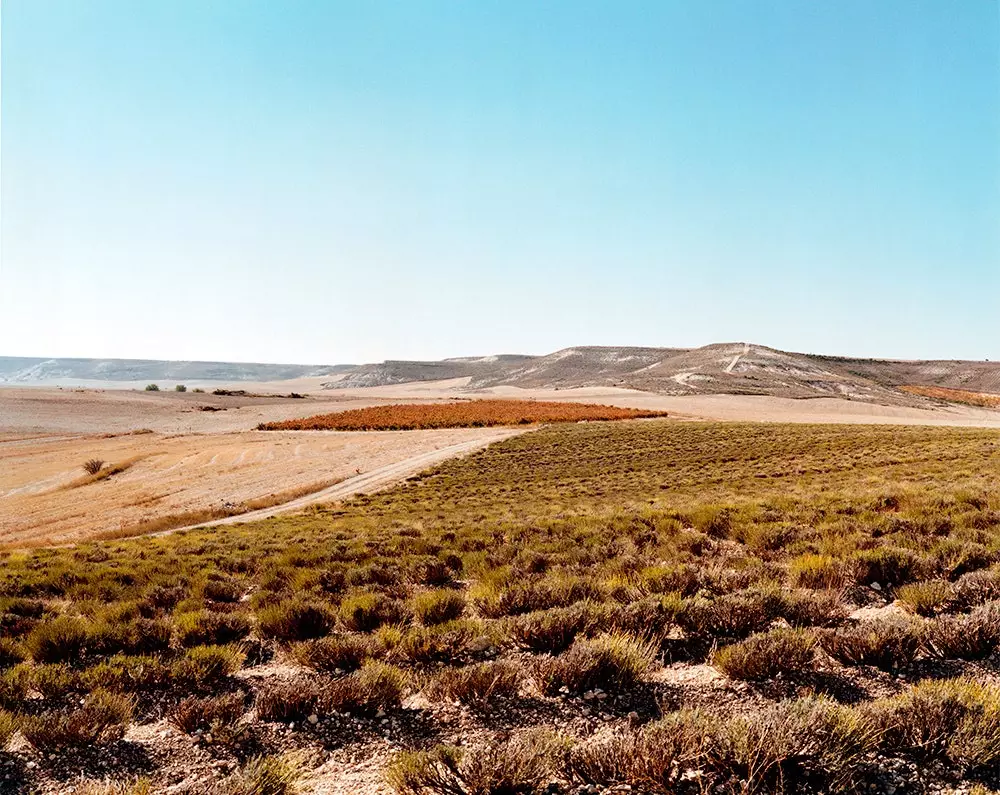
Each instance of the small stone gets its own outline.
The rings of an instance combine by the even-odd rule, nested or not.
[[[595,695],[593,691],[586,691],[583,696],[584,700],[585,700],[589,701],[594,699]]]
[[[376,714],[375,718],[384,718],[386,713],[381,709],[379,709]]]
[[[307,719],[311,725],[315,725],[319,722],[319,718],[317,714],[313,713],[314,714],[309,715]]]
[[[882,587],[878,582],[874,582],[871,584],[871,588],[876,591],[881,592],[882,588]]]
[[[607,694],[603,692],[601,692],[596,694],[596,698],[603,701],[607,698]]]

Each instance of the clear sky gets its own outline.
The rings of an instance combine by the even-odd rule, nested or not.
[[[4,0],[2,12],[2,234],[0,241],[0,355],[131,357],[329,363],[513,352],[541,353],[576,344],[694,346],[719,341],[750,341],[791,350],[894,357],[1000,358],[1000,4],[995,0],[804,0],[496,1]]]

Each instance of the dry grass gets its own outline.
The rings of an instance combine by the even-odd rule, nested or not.
[[[664,417],[667,412],[632,409],[592,404],[513,400],[472,400],[452,403],[426,404],[398,404],[365,408],[259,425],[257,430],[347,430],[360,431],[383,430],[405,430],[462,427],[489,427],[507,425],[529,425],[539,423],[559,423],[589,421],[600,421]]]

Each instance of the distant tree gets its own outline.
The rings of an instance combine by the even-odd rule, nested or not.
[[[158,385],[154,383],[149,384],[145,386],[145,391],[160,391],[160,389]]]
[[[185,392],[187,391],[187,387],[185,385],[181,384],[177,384],[175,387],[175,391],[178,392]]]

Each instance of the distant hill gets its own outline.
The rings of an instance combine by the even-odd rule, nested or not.
[[[561,388],[591,386],[614,386],[666,394],[761,394],[795,398],[832,397],[898,405],[926,405],[925,399],[896,389],[902,385],[931,386],[1000,393],[1000,363],[960,361],[908,361],[861,359],[786,352],[764,346],[740,342],[714,344],[694,349],[638,347],[573,347],[543,356],[499,356],[444,360],[435,362],[393,361],[358,366],[325,387],[341,389],[467,377],[465,388],[470,391],[499,386],[531,388]]]
[[[25,383],[63,379],[117,381],[153,381],[157,380],[180,381],[268,381],[307,377],[331,376],[352,369],[354,365],[339,365],[331,366],[152,360],[123,359],[0,357],[0,382]]]

